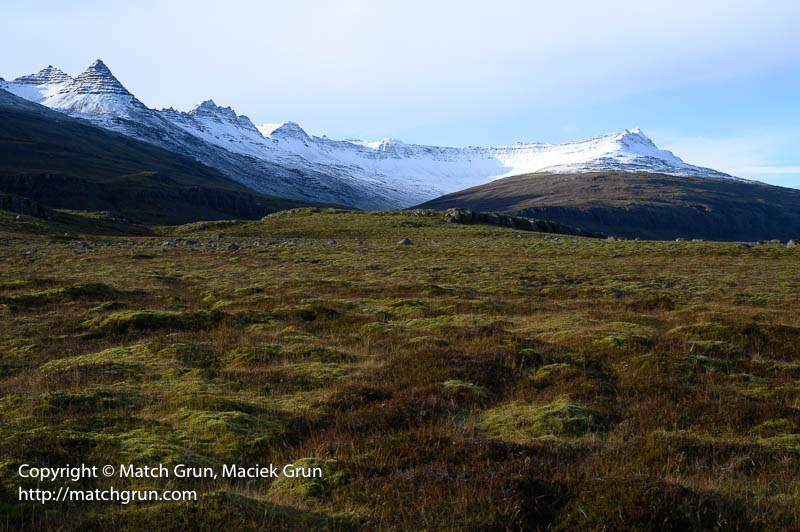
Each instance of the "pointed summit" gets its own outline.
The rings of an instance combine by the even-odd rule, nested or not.
[[[616,141],[625,146],[640,145],[657,149],[655,144],[638,128],[635,128],[631,130],[626,129],[615,137]]]
[[[92,71],[101,75],[105,77],[116,79],[107,66],[101,59],[97,59],[87,68],[87,72]]]
[[[104,117],[99,120],[145,120],[151,112],[122,85],[103,62],[98,59],[83,72],[70,82],[56,86],[56,92],[48,95],[42,103],[47,106],[72,115]]]
[[[304,140],[302,141],[311,140],[308,135],[297,123],[289,121],[272,130],[269,135],[272,138],[289,139]]]
[[[237,122],[239,118],[234,110],[230,107],[222,107],[217,105],[212,99],[208,99],[197,105],[193,109],[187,113],[190,116],[204,118],[210,118],[218,120],[222,119],[233,122]]]
[[[96,59],[85,71],[75,78],[71,84],[64,88],[61,92],[68,92],[80,94],[108,94],[131,95],[123,85],[116,78],[102,60]]]
[[[59,69],[49,64],[47,67],[34,74],[19,77],[14,80],[14,83],[29,85],[50,85],[63,83],[72,81],[71,77]]]
[[[190,114],[213,112],[221,108],[217,106],[213,99],[208,99],[196,105],[189,113]]]

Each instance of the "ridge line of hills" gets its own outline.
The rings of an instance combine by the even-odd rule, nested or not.
[[[537,142],[528,142],[490,148],[473,147],[457,148],[409,144],[393,139],[379,141],[337,140],[309,135],[296,123],[254,125],[247,116],[239,115],[229,107],[219,107],[210,98],[186,113],[171,108],[159,110],[149,108],[128,91],[101,60],[97,60],[75,79],[51,65],[37,73],[0,84],[0,88],[64,113],[189,156],[219,170],[230,178],[262,193],[297,199],[332,202],[368,209],[404,208],[433,199],[444,194],[487,183],[499,178],[539,171],[554,173],[619,170],[731,178],[728,174],[688,164],[670,152],[660,149],[638,129],[555,145]]]
[[[800,236],[800,190],[744,181],[616,171],[575,174],[534,174],[514,176],[447,195],[422,204],[417,207],[441,210],[459,207],[477,211],[492,211],[508,215],[550,220],[586,230],[630,238],[656,239],[699,238],[712,240],[745,241],[769,239],[790,240]]]
[[[304,206],[332,205],[366,209],[430,208],[445,209],[456,207],[547,220],[597,233],[654,239],[693,238],[728,240],[792,239],[800,235],[800,191],[743,180],[715,170],[689,165],[670,152],[661,150],[638,129],[562,144],[522,143],[494,148],[448,148],[408,144],[392,139],[374,142],[311,137],[296,123],[254,125],[249,118],[208,99],[187,112],[149,109],[128,90],[99,59],[75,78],[52,66],[31,75],[0,83],[0,192],[29,198],[48,208],[114,211],[147,223],[178,223],[206,219],[259,217],[276,210]]]
[[[303,206],[322,206],[327,204],[286,199],[257,193],[230,179],[217,170],[187,157],[130,137],[104,129],[27,101],[0,89],[0,192],[29,198],[50,208],[95,211],[114,211],[133,221],[160,224],[179,224],[203,219],[256,218],[278,210]]]

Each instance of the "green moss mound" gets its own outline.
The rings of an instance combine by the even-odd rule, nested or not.
[[[131,310],[112,314],[108,316],[93,319],[83,322],[83,326],[95,332],[110,334],[118,334],[125,333],[135,330],[177,330],[206,329],[211,328],[220,323],[227,315],[218,311],[210,311],[206,310],[182,312],[172,312],[141,310]]]
[[[490,396],[489,391],[483,387],[475,384],[456,379],[452,379],[441,383],[447,395],[455,399],[480,400],[487,400]]]
[[[602,430],[597,414],[584,406],[572,402],[567,398],[562,398],[554,403],[540,406],[518,402],[507,403],[485,411],[479,421],[478,426],[490,436],[508,441],[526,441],[531,439],[544,437],[569,438],[581,437]]]
[[[283,497],[301,499],[329,497],[335,488],[345,483],[347,479],[347,473],[338,461],[315,458],[303,458],[292,462],[293,467],[289,467],[283,471],[290,471],[296,476],[279,476],[270,487],[270,493]],[[308,477],[297,471],[297,467],[305,471]]]
[[[72,301],[80,299],[85,299],[97,301],[114,299],[120,297],[124,293],[105,283],[83,283],[64,288],[50,289],[32,293],[0,298],[0,301],[30,306],[43,305],[55,302]]]
[[[118,378],[137,376],[143,375],[148,365],[155,370],[155,358],[145,346],[136,344],[132,346],[111,348],[99,352],[53,360],[39,367],[38,372],[43,375],[49,376],[82,374],[88,376],[112,376]]]
[[[176,432],[174,436],[185,445],[189,444],[198,445],[206,452],[220,458],[234,458],[238,456],[246,456],[249,451],[258,448],[263,452],[267,452],[271,446],[278,443],[288,430],[281,422],[262,414],[253,414],[240,411],[208,411],[192,410],[183,408],[172,415],[169,420]]]

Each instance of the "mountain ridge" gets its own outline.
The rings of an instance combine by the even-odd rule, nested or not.
[[[0,89],[0,193],[29,199],[53,209],[97,211],[113,211],[131,219],[148,223],[169,224],[224,218],[259,218],[274,211],[305,206],[329,206],[317,203],[286,199],[260,194],[228,178],[218,170],[200,163],[191,158],[69,116]]]
[[[53,67],[40,71],[34,91],[25,83],[5,82],[0,85],[20,96],[93,123],[189,156],[222,172],[229,177],[258,192],[291,198],[332,202],[370,209],[404,208],[447,194],[510,176],[535,173],[568,173],[617,170],[734,179],[722,172],[689,164],[670,152],[660,149],[638,129],[634,129],[561,144],[522,142],[507,146],[458,148],[410,144],[393,138],[376,141],[338,140],[310,135],[295,122],[255,125],[247,116],[238,114],[230,107],[220,107],[211,99],[205,100],[186,113],[172,108],[157,110],[148,108],[124,87],[100,59],[77,77],[66,79]]]

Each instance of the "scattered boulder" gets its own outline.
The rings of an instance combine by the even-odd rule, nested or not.
[[[404,238],[396,243],[399,245],[412,245],[412,241],[411,240],[407,238]]]
[[[236,243],[232,243],[227,246],[228,251],[229,250],[236,250],[240,249],[240,245]]]
[[[435,210],[431,209],[415,209],[410,212],[411,217],[412,216],[434,216],[438,213]]]
[[[750,249],[752,245],[744,243],[740,243],[736,245],[737,248],[744,249]]]
[[[787,248],[793,249],[798,248],[800,248],[800,240],[796,239],[791,239],[787,244]]]

